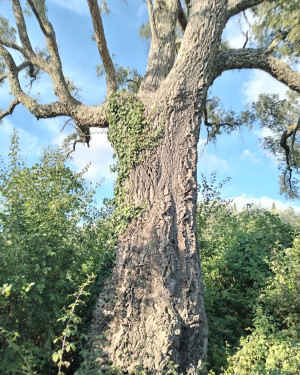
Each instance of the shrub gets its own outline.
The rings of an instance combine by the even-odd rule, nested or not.
[[[85,332],[87,324],[100,284],[108,274],[113,261],[113,253],[110,245],[112,236],[106,215],[95,208],[94,199],[94,189],[86,184],[81,173],[75,173],[65,165],[64,156],[59,150],[46,150],[39,163],[28,167],[20,155],[17,134],[13,134],[8,165],[3,164],[0,173],[0,195],[1,199],[0,218],[0,319],[1,323],[0,342],[0,373],[13,374],[21,370],[27,373],[58,373],[50,356],[55,349],[53,341],[64,329],[63,322],[59,319],[69,304],[73,302],[68,296],[73,294],[78,290],[78,286],[85,282],[88,274],[98,274],[95,285],[90,287],[91,295],[84,310],[79,308],[76,313],[84,317],[80,328]],[[75,365],[77,354],[71,361]]]

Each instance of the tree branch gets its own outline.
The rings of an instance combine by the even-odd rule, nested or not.
[[[160,84],[168,75],[174,64],[176,53],[176,49],[175,45],[176,41],[176,26],[178,18],[178,6],[180,2],[177,0],[161,0],[153,2],[151,0],[147,0],[150,23],[152,36],[148,60],[147,70],[141,85],[140,91],[139,92],[147,95],[151,92],[155,92],[159,88]]]
[[[41,10],[41,15],[32,1],[28,0],[29,5],[40,26],[41,30],[46,38],[47,47],[49,51],[51,59],[48,63],[49,69],[46,70],[52,79],[54,91],[57,96],[62,102],[67,103],[71,103],[77,100],[71,96],[67,83],[63,73],[62,64],[60,58],[54,29],[52,25],[47,18],[44,9]]]
[[[20,102],[16,99],[14,99],[9,105],[6,111],[0,111],[0,123],[2,119],[3,121],[3,118],[7,116],[12,114],[15,108],[19,103],[20,105]]]
[[[252,7],[260,4],[264,2],[269,0],[230,0],[228,1],[227,14],[227,20],[233,16]]]
[[[158,38],[155,22],[153,7],[153,5],[152,0],[146,0],[147,4],[148,11],[149,17],[149,21],[150,25],[151,33],[152,38]]]
[[[33,99],[28,95],[24,93],[21,87],[18,76],[18,72],[21,70],[22,64],[18,67],[16,65],[10,53],[0,44],[0,55],[3,59],[6,65],[8,71],[3,78],[8,78],[10,86],[11,92],[15,97],[18,102],[22,103],[32,114],[38,118],[44,118],[68,115],[68,112],[63,104],[59,102],[56,102],[48,104],[40,105]]]
[[[99,53],[105,70],[106,76],[107,94],[108,98],[113,92],[117,91],[117,87],[116,72],[109,52],[104,31],[101,15],[97,0],[87,0],[94,28],[96,41]]]
[[[191,1],[192,0],[184,0],[186,7],[187,12],[187,16],[189,16],[191,7],[192,6]]]
[[[0,43],[5,46],[9,48],[11,48],[17,51],[22,53],[24,56],[24,50],[20,46],[15,43],[6,41],[1,38],[0,39]]]
[[[286,64],[272,55],[270,50],[267,48],[256,49],[248,48],[243,49],[233,49],[226,51],[220,51],[215,60],[215,75],[214,79],[220,75],[223,71],[235,69],[256,68],[264,71],[268,73],[272,76],[292,89],[300,93],[300,73],[293,70]]]
[[[47,38],[48,36],[48,34],[46,30],[42,20],[32,0],[27,0],[27,1],[35,16],[43,33]]]
[[[296,166],[295,165],[291,165],[292,163],[292,159],[294,148],[295,139],[297,131],[300,129],[300,117],[299,117],[296,125],[295,126],[284,131],[280,139],[280,146],[284,149],[285,157],[285,161],[286,165],[285,169],[283,173],[283,183],[286,188],[288,188],[289,191],[293,191],[292,180],[292,175],[293,169],[291,168]],[[292,136],[291,144],[291,148],[287,143],[287,139]]]
[[[17,71],[18,72],[19,72],[24,69],[28,67],[32,66],[32,63],[28,61],[24,61],[24,62],[20,64],[20,65],[16,67]],[[10,74],[6,72],[6,73],[0,75],[0,84],[3,80],[4,82],[4,79],[8,78],[8,74]]]
[[[180,25],[182,32],[184,33],[185,30],[187,25],[187,19],[181,4],[181,2],[182,1],[178,0],[178,21]]]
[[[26,24],[24,18],[22,9],[19,0],[11,0],[15,17],[17,27],[20,40],[24,50],[25,50],[29,53],[32,54],[34,53],[28,36]]]

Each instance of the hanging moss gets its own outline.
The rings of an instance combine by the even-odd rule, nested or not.
[[[108,138],[114,148],[115,152],[114,157],[118,157],[115,165],[111,167],[112,172],[117,172],[117,176],[115,188],[115,197],[112,202],[115,209],[113,217],[116,224],[116,230],[120,233],[125,230],[130,221],[142,211],[145,205],[135,206],[130,201],[130,197],[124,186],[131,170],[142,161],[142,152],[157,145],[162,137],[163,131],[163,124],[153,131],[150,128],[150,120],[146,119],[143,103],[134,95],[127,92],[119,92],[112,95],[109,100],[107,108],[107,112],[109,121],[109,127]]]

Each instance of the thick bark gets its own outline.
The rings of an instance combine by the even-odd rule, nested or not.
[[[198,246],[196,232],[196,205],[197,195],[196,176],[198,128],[199,122],[194,120],[194,112],[183,102],[168,110],[164,137],[161,144],[145,152],[144,161],[131,171],[130,182],[130,194],[134,194],[134,204],[141,204],[147,200],[147,208],[120,238],[115,268],[111,277],[99,299],[91,331],[90,345],[93,353],[100,352],[99,361],[106,365],[113,364],[119,366],[125,372],[140,364],[151,374],[160,374],[171,360],[179,365],[180,372],[184,373],[201,365],[205,358],[207,342],[207,327],[204,306]],[[164,116],[159,108],[156,120],[151,124],[158,127]]]
[[[207,91],[213,79],[213,62],[220,40],[226,14],[223,0],[217,0],[213,3],[196,2],[190,23],[185,32],[188,40],[182,42],[181,51],[173,67],[167,77],[163,81],[156,93],[149,91],[149,87],[155,90],[155,85],[150,84],[150,72],[145,79],[148,83],[145,89],[141,89],[139,95],[152,119],[152,129],[164,124],[164,137],[160,144],[140,155],[142,162],[132,170],[126,187],[134,205],[148,204],[141,217],[134,221],[121,237],[118,245],[116,263],[113,273],[98,301],[92,326],[89,344],[93,354],[104,367],[113,364],[118,366],[126,373],[140,363],[149,374],[161,374],[168,364],[174,361],[179,367],[179,373],[186,374],[191,373],[205,362],[207,339],[207,326],[203,296],[203,291],[196,231],[196,217],[197,185],[196,181],[197,147],[200,119]],[[160,81],[162,74],[157,79],[151,80],[152,83]],[[153,109],[156,104],[155,116],[153,120]],[[200,71],[196,78],[192,72]]]

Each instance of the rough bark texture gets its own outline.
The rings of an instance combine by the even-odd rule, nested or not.
[[[193,113],[190,108],[184,108],[184,103],[179,103],[168,112],[164,139],[160,145],[146,152],[145,161],[131,172],[130,181],[134,190],[135,204],[140,204],[147,200],[147,208],[140,218],[136,220],[120,238],[115,268],[112,276],[99,299],[91,331],[91,344],[93,352],[100,351],[103,364],[116,364],[125,371],[132,370],[136,364],[142,364],[149,374],[160,373],[171,360],[180,365],[180,371],[184,373],[193,367],[197,367],[204,361],[207,343],[207,327],[204,306],[199,256],[196,233],[196,214],[195,210],[197,197],[196,175],[198,128],[198,122],[193,123]],[[163,121],[161,115],[155,121]]]
[[[91,329],[90,348],[94,355],[104,367],[113,364],[118,366],[125,372],[132,370],[137,365],[141,364],[148,374],[160,374],[166,368],[167,364],[173,362],[179,365],[179,373],[186,374],[198,370],[205,360],[208,334],[203,295],[203,291],[196,231],[196,213],[197,191],[196,175],[197,155],[197,144],[199,133],[200,119],[207,91],[213,77],[213,62],[220,40],[225,16],[224,1],[198,2],[185,33],[193,34],[192,42],[183,43],[180,53],[167,79],[160,84],[160,88],[154,95],[149,92],[156,89],[158,81],[163,79],[162,74],[158,76],[149,70],[145,78],[148,82],[145,90],[139,93],[146,107],[146,112],[153,113],[153,106],[157,104],[156,115],[151,125],[154,130],[164,122],[164,136],[161,144],[145,152],[142,156],[143,162],[131,171],[127,187],[135,205],[147,203],[147,207],[139,219],[135,220],[120,238],[114,271],[99,299]],[[196,80],[193,74],[195,69],[199,72]],[[193,33],[197,24],[198,33]],[[208,22],[211,28],[208,33]],[[151,79],[153,73],[156,79]]]

